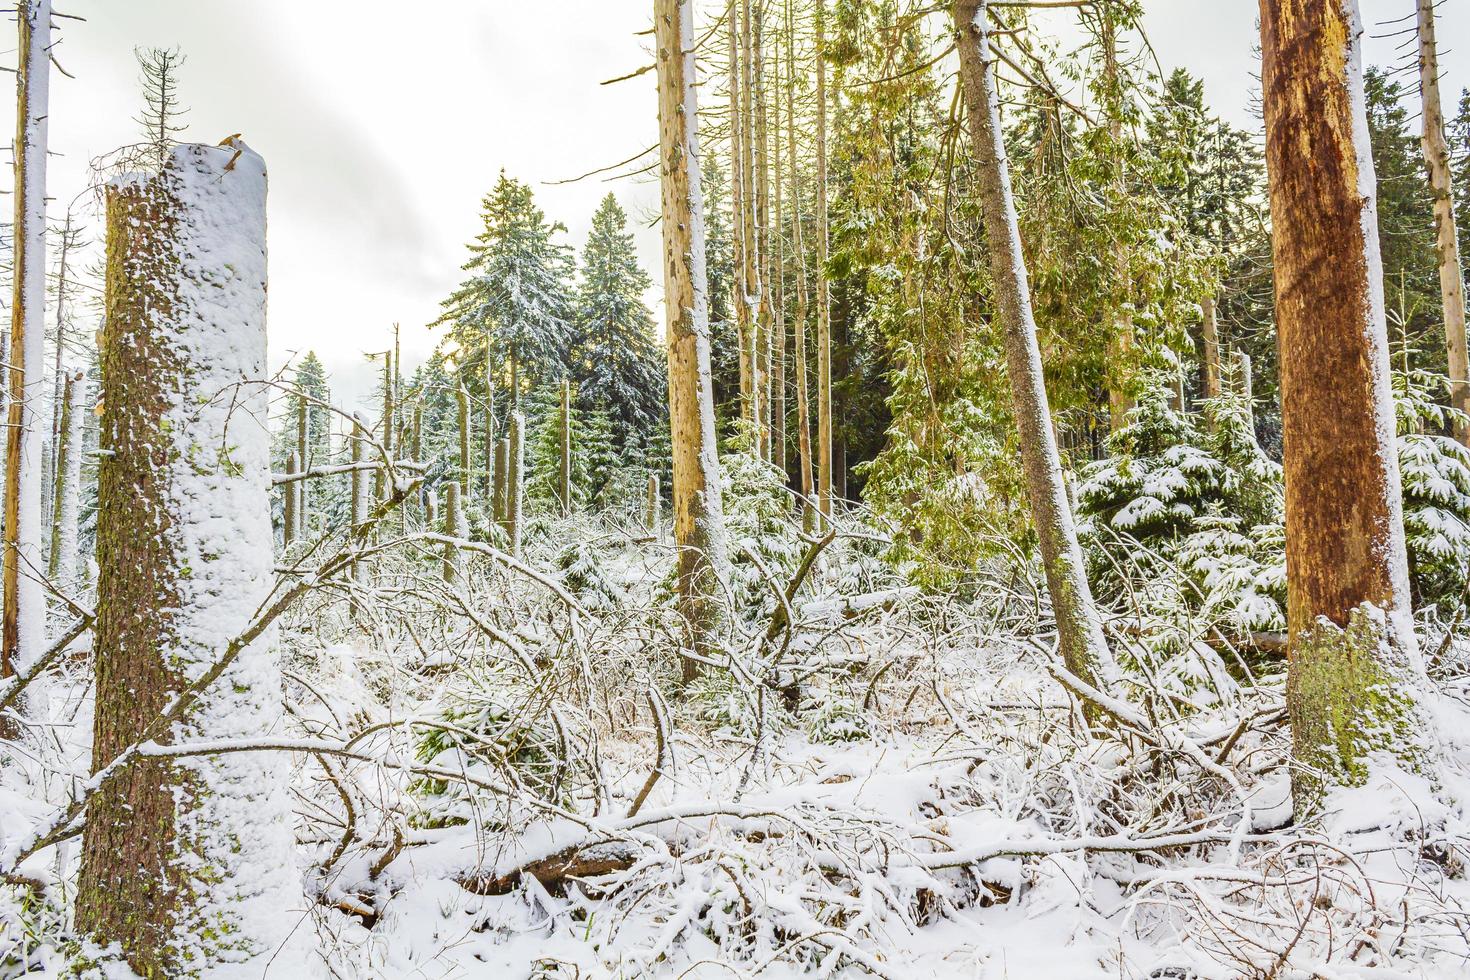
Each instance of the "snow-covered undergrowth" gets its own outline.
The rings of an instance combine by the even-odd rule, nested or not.
[[[1334,797],[1321,822],[1292,824],[1280,662],[1219,647],[1186,618],[1114,616],[1110,635],[1129,671],[1120,717],[1088,721],[1055,675],[1050,627],[1036,570],[998,566],[971,598],[921,594],[881,562],[877,531],[853,517],[828,542],[758,513],[736,514],[729,654],[686,688],[677,683],[683,626],[669,603],[670,543],[589,517],[540,522],[519,570],[493,555],[469,553],[462,587],[444,585],[439,544],[386,551],[355,611],[340,589],[316,589],[280,627],[287,715],[262,751],[289,754],[303,890],[297,937],[316,950],[311,964],[280,957],[266,976],[503,977],[1440,977],[1470,969],[1470,834],[1463,816],[1470,801],[1470,652],[1453,638],[1427,634],[1447,763],[1440,787],[1384,770],[1370,786]],[[25,707],[34,724],[2,770],[0,846],[12,850],[80,789],[90,722],[84,659],[75,659]],[[0,977],[61,974],[66,962],[77,847],[71,840],[28,859],[18,873],[37,887],[0,887]],[[808,556],[813,570],[786,596]]]

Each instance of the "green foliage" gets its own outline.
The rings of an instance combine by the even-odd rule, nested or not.
[[[1087,547],[1093,577],[1105,598],[1126,598],[1157,612],[1179,607],[1236,630],[1283,629],[1285,596],[1282,473],[1257,447],[1243,400],[1228,394],[1205,405],[1206,428],[1202,433],[1193,418],[1172,408],[1161,385],[1146,390],[1125,427],[1108,439],[1109,457],[1086,468],[1077,493],[1081,535]]]
[[[443,697],[435,717],[443,727],[424,728],[415,749],[418,761],[424,765],[517,785],[546,802],[561,802],[565,796],[568,765],[562,735],[548,714],[544,693],[536,691],[504,670],[489,669],[466,671]],[[428,826],[450,826],[488,819],[492,822],[505,816],[488,814],[478,807],[466,782],[426,777],[416,782],[414,789],[424,800],[425,812],[421,820]]]
[[[447,324],[456,362],[470,391],[483,393],[486,365],[510,362],[535,384],[561,375],[571,337],[570,249],[555,237],[565,226],[550,222],[535,204],[530,186],[509,177],[502,171],[493,191],[482,200],[483,231],[469,246],[470,258],[462,268],[471,275],[443,302],[444,313],[436,323]]]
[[[575,301],[575,339],[570,362],[582,404],[607,414],[616,445],[621,448],[631,439],[645,438],[658,426],[667,422],[666,359],[656,340],[653,319],[642,298],[652,284],[647,274],[638,266],[633,237],[627,229],[627,215],[610,193],[595,212],[582,260],[582,274]]]
[[[1436,400],[1445,397],[1448,385],[1445,377],[1423,371],[1397,372],[1393,378],[1398,418],[1398,454],[1403,493],[1404,529],[1416,606],[1435,606],[1442,612],[1451,614],[1463,606],[1470,595],[1470,451],[1451,437],[1439,434],[1470,422],[1463,414],[1441,404]]]
[[[768,617],[775,605],[771,584],[784,588],[806,548],[792,519],[793,503],[782,473],[750,451],[752,435],[749,427],[741,423],[720,460],[724,482],[722,498],[732,574],[731,584],[737,609],[755,618]]]
[[[561,464],[564,417],[561,402],[561,384],[550,384],[536,388],[530,399],[529,412],[531,437],[527,448],[526,497],[528,503],[547,511],[561,512]],[[572,509],[584,508],[597,501],[610,480],[617,459],[611,423],[602,410],[582,411],[577,408],[578,400],[574,391],[571,401],[571,471]]]

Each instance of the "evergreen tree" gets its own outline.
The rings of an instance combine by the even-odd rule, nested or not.
[[[566,231],[561,223],[549,223],[541,209],[536,206],[529,186],[502,173],[493,191],[482,201],[483,232],[468,246],[471,256],[462,269],[471,274],[443,304],[445,312],[437,322],[450,325],[449,337],[457,348],[455,359],[471,392],[483,393],[486,364],[505,364],[513,401],[527,382],[534,385],[562,375],[571,338],[569,285],[571,264],[569,247],[557,240],[557,233]]]
[[[583,254],[581,278],[575,301],[576,344],[573,365],[581,404],[604,411],[612,423],[612,438],[619,449],[633,439],[641,439],[666,418],[667,368],[656,341],[653,317],[641,298],[651,285],[650,277],[639,267],[625,213],[612,194],[608,194],[595,214]]]
[[[312,400],[307,406],[308,448],[308,458],[314,464],[324,462],[330,454],[329,435],[331,421],[329,412],[325,405],[330,401],[330,391],[324,366],[314,351],[307,351],[295,373],[295,382],[298,389]]]
[[[1398,362],[1408,356],[1410,368],[1423,368],[1442,373],[1447,372],[1432,206],[1414,114],[1407,101],[1418,94],[1381,69],[1368,68],[1364,78],[1373,161],[1377,180],[1378,243],[1381,255],[1390,342]]]
[[[525,491],[527,502],[541,510],[559,514],[561,510],[560,487],[563,421],[560,383],[541,385],[530,394],[528,417],[530,436],[527,447]],[[571,410],[572,510],[581,509],[600,502],[602,492],[612,477],[617,458],[611,435],[613,425],[608,414],[600,409],[583,410],[577,407],[583,402],[574,386]]]

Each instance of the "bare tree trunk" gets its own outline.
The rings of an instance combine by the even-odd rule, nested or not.
[[[753,44],[754,21],[752,15],[753,0],[741,0],[742,11],[741,34],[741,162],[743,207],[741,216],[743,231],[743,301],[746,311],[745,321],[748,326],[744,356],[749,364],[750,389],[749,416],[753,439],[751,451],[760,456],[764,414],[763,395],[764,381],[760,368],[759,352],[763,343],[762,290],[760,279],[761,245],[758,193],[759,180],[757,155],[758,135],[755,117],[756,75],[754,61],[757,56]]]
[[[1466,299],[1455,217],[1451,169],[1451,156],[1445,135],[1445,126],[1439,88],[1439,68],[1435,26],[1435,0],[1417,0],[1420,80],[1423,111],[1423,146],[1433,204],[1436,235],[1436,249],[1444,318],[1452,405],[1461,412],[1470,413],[1470,357],[1467,353]],[[1455,435],[1470,446],[1470,426],[1460,424]]]
[[[284,505],[282,537],[283,549],[290,549],[298,538],[298,505],[299,485],[305,481],[292,479],[283,486],[283,499]],[[298,453],[293,451],[288,454],[285,473],[289,476],[294,476],[301,472]]]
[[[503,529],[507,527],[508,510],[507,506],[509,439],[507,435],[496,442],[494,459],[495,477],[495,492],[492,503],[494,520]]]
[[[661,500],[658,474],[649,474],[647,485],[647,498],[645,520],[646,529],[649,534],[656,536],[660,536],[661,514]]]
[[[987,33],[985,0],[956,0],[953,9],[960,60],[960,76],[974,148],[996,304],[1001,322],[1027,492],[1057,626],[1060,652],[1068,671],[1095,686],[1108,684],[1112,673],[1111,658],[1085,572],[1051,420],[1014,203],[1007,158],[991,69],[994,62]]]
[[[1216,301],[1214,296],[1207,296],[1202,302],[1203,316],[1202,332],[1203,348],[1202,371],[1202,396],[1206,399],[1218,398],[1221,393],[1221,364]]]
[[[572,457],[570,380],[563,380],[561,396],[560,469],[559,492],[564,516],[570,516],[573,508],[572,491],[572,470],[571,461]]]
[[[1235,383],[1238,393],[1244,404],[1252,432],[1254,432],[1254,399],[1252,362],[1250,356],[1242,351],[1236,351],[1235,356]]]
[[[512,411],[509,421],[508,451],[508,469],[506,481],[506,527],[511,555],[519,557],[521,549],[524,475],[524,419],[518,411]]]
[[[461,503],[460,484],[450,481],[446,490],[445,522],[443,532],[447,536],[460,539],[467,538],[467,528]],[[452,587],[458,587],[462,581],[461,555],[458,546],[445,543],[442,554],[442,577],[444,582]]]
[[[17,74],[17,127],[14,151],[13,299],[9,350],[7,447],[5,481],[3,577],[3,622],[0,626],[0,677],[7,676],[38,654],[46,639],[46,599],[39,572],[45,566],[41,548],[43,522],[41,492],[44,440],[37,410],[42,401],[44,374],[44,332],[46,257],[46,208],[51,0],[19,0],[17,15],[19,30],[19,66]],[[5,735],[10,723],[0,718],[0,735]]]
[[[771,298],[773,350],[770,373],[773,394],[770,403],[772,430],[771,462],[781,471],[783,480],[789,480],[786,425],[786,358],[785,261],[781,113],[780,100],[782,89],[780,46],[779,39],[772,46],[773,106],[771,114],[773,136],[771,156],[774,168],[773,181],[774,208],[770,246],[766,250],[772,258],[772,270],[768,278],[769,293]],[[787,63],[788,87],[791,82],[792,69]]]
[[[1283,421],[1289,630],[1287,700],[1293,735],[1293,788],[1299,819],[1318,807],[1329,785],[1363,783],[1374,753],[1386,753],[1415,771],[1433,768],[1429,721],[1416,705],[1423,674],[1410,608],[1384,302],[1379,267],[1375,187],[1362,86],[1361,26],[1356,0],[1261,0],[1263,89],[1270,184]]]
[[[58,465],[54,488],[53,531],[47,577],[64,589],[75,582],[78,576],[79,554],[78,540],[83,426],[86,409],[86,373],[82,370],[65,373],[61,409],[61,421],[57,451]]]
[[[395,415],[394,398],[395,379],[394,356],[394,348],[389,348],[384,355],[383,401],[380,434],[383,450],[389,459],[395,458],[394,433],[394,419]],[[386,499],[391,490],[387,483],[388,473],[385,468],[380,468],[376,471],[375,484],[375,499],[380,502]],[[395,348],[396,346],[396,324],[395,326]],[[468,480],[467,470],[464,479]]]
[[[816,64],[816,132],[815,143],[816,165],[817,365],[817,496],[819,511],[825,517],[832,515],[833,473],[832,461],[833,437],[831,374],[831,323],[830,292],[827,273],[829,243],[827,169],[827,84],[825,31],[826,19],[826,0],[815,0]]]
[[[705,235],[700,173],[692,0],[654,0],[659,99],[661,200],[673,469],[673,495],[678,566],[679,609],[690,630],[695,650],[704,654],[718,645],[723,618],[721,595],[727,557],[712,391],[704,241]],[[691,680],[698,672],[698,662],[684,658],[684,677]]]
[[[793,331],[793,359],[795,371],[799,487],[804,500],[803,508],[804,524],[810,524],[813,508],[813,479],[806,346],[806,326],[808,310],[808,292],[800,188],[800,173],[796,145],[796,135],[794,81],[796,76],[795,47],[795,20],[791,0],[786,1],[787,53],[791,82],[786,89],[787,139],[791,186],[793,253],[797,263],[797,307]]]
[[[1121,302],[1112,324],[1109,347],[1109,401],[1111,430],[1117,433],[1125,424],[1136,402],[1131,390],[1133,349],[1135,341],[1133,319]],[[1107,93],[1105,103],[1108,130],[1113,154],[1113,175],[1114,189],[1120,200],[1125,190],[1125,176],[1121,150],[1123,127],[1118,58],[1117,22],[1111,1],[1101,5],[1101,42]],[[1120,240],[1114,251],[1115,273],[1125,294],[1118,299],[1131,301],[1130,264],[1127,247]]]
[[[298,397],[297,436],[297,450],[300,467],[303,472],[310,469],[313,461],[311,456],[309,426],[311,408],[307,392],[302,392]],[[309,513],[308,496],[310,481],[304,479],[296,482],[300,485],[297,494],[298,520],[298,536],[304,538],[309,532]]]
[[[462,383],[456,388],[456,400],[458,431],[458,468],[457,481],[461,487],[462,498],[467,504],[468,498],[467,493],[472,474],[471,459],[471,417],[469,395]]]
[[[350,522],[355,530],[367,520],[369,509],[367,498],[368,486],[368,476],[365,470],[356,467],[351,473],[350,484]],[[362,464],[366,458],[367,421],[361,413],[354,413],[350,439],[352,464]],[[361,562],[355,560],[349,568],[348,576],[352,583],[354,597],[350,607],[353,620],[358,620],[363,612],[356,597],[356,587],[363,581],[365,570]]]
[[[282,717],[280,683],[269,635],[245,647],[182,720],[160,733],[153,726],[182,689],[217,667],[231,637],[244,630],[273,588],[266,389],[265,167],[245,145],[231,141],[222,146],[184,145],[173,149],[161,175],[119,181],[108,190],[106,317],[101,347],[104,440],[110,451],[100,460],[93,770],[108,768],[141,737],[161,743],[247,739],[268,734]],[[301,885],[295,873],[287,780],[277,753],[236,753],[175,760],[135,757],[102,782],[87,807],[75,912],[78,930],[102,947],[115,943],[130,966],[142,976],[180,976],[225,957],[241,963],[256,954],[274,955],[296,924]]]
[[[496,491],[494,463],[496,442],[495,425],[495,401],[493,376],[488,368],[489,361],[487,352],[486,391],[486,400],[484,434],[485,498],[487,504],[494,500]]]
[[[754,82],[751,95],[755,137],[753,154],[756,180],[756,200],[755,223],[758,246],[758,276],[760,280],[757,346],[755,357],[760,388],[757,439],[758,455],[769,462],[772,454],[771,375],[773,308],[771,296],[773,289],[770,279],[771,261],[769,151],[769,134],[764,56],[765,0],[755,5],[752,34]]]
[[[729,37],[728,57],[729,67],[728,87],[730,103],[731,236],[732,240],[732,305],[736,320],[736,331],[739,350],[737,358],[742,418],[750,421],[752,412],[750,363],[746,354],[751,331],[745,271],[746,266],[745,211],[744,124],[741,76],[742,54],[740,18],[741,0],[730,0],[726,18]]]
[[[69,274],[68,256],[73,242],[72,213],[68,210],[62,232],[58,258],[58,270],[56,290],[55,345],[49,450],[50,465],[45,472],[46,480],[42,493],[42,506],[45,513],[54,513],[56,502],[55,490],[59,475],[62,432],[62,416],[65,406],[66,373],[64,359],[66,336],[65,305]]]

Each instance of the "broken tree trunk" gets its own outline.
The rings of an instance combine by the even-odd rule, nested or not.
[[[268,633],[242,648],[189,712],[160,734],[151,728],[183,688],[216,670],[232,637],[244,631],[273,587],[266,362],[265,167],[259,156],[233,139],[222,146],[184,145],[173,149],[159,175],[122,177],[107,190],[106,322],[101,341],[104,456],[99,465],[93,771],[111,770],[87,805],[75,914],[78,931],[104,948],[114,943],[131,968],[142,976],[178,976],[223,958],[244,963],[257,954],[276,955],[295,925],[302,884],[296,877],[287,776],[278,753],[237,753],[170,760],[143,755],[119,762],[136,740],[229,741],[264,736],[281,720],[281,683]]]

